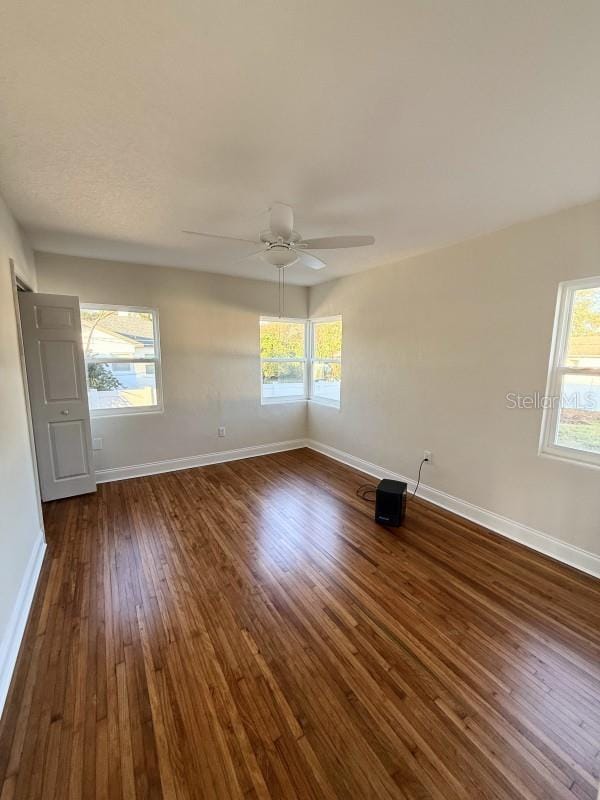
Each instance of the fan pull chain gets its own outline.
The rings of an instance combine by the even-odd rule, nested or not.
[[[278,275],[278,315],[280,319],[282,315],[281,310],[281,272],[279,268],[277,273]]]
[[[278,267],[278,315],[281,319],[285,314],[285,278],[284,267]]]

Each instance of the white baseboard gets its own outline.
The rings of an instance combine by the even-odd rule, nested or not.
[[[29,559],[2,642],[0,644],[0,715],[3,710],[29,614],[43,561],[46,545],[43,532],[40,530]]]
[[[308,443],[303,439],[298,439],[223,451],[181,458],[171,459],[135,465],[96,470],[96,479],[97,483],[107,482],[145,476],[209,465],[265,455],[306,447]]]
[[[567,543],[526,525],[465,501],[421,483],[418,496],[438,506],[485,527],[492,531],[596,577],[600,578],[600,556]],[[385,478],[407,482],[410,491],[414,490],[416,481],[332,447],[312,440],[307,440],[306,446],[358,470],[362,472],[380,479]]]

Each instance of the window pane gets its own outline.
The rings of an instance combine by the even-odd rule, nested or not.
[[[261,358],[303,358],[305,354],[305,324],[301,322],[270,321],[260,320],[260,350]]]
[[[567,351],[566,366],[575,367],[600,368],[600,287],[585,289],[575,291],[571,318]]]
[[[304,362],[271,362],[267,361],[262,363],[262,399],[305,397],[304,368]]]
[[[85,358],[155,358],[154,337],[154,326],[153,313],[146,311],[133,311],[81,308],[82,333]]]
[[[314,398],[327,400],[339,405],[340,401],[341,373],[341,364],[337,363],[329,363],[315,362],[313,365],[313,396]]]
[[[147,373],[145,364],[141,363],[119,364],[87,363],[88,394],[90,410],[100,410],[136,407],[157,406],[156,380],[155,375]]]
[[[314,357],[320,359],[334,359],[341,358],[342,340],[342,320],[334,320],[336,321],[314,323],[313,329],[314,341]]]
[[[593,453],[600,453],[600,376],[589,376],[577,374],[564,376],[562,386],[561,403],[555,444]]]

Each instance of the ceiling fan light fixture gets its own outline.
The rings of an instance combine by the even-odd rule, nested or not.
[[[274,244],[261,254],[261,257],[270,264],[278,268],[290,266],[298,261],[299,256],[287,246]]]

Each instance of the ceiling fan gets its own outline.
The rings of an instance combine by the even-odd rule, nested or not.
[[[243,239],[191,230],[181,231],[187,234],[262,245],[261,249],[244,257],[249,258],[258,256],[278,269],[286,268],[298,262],[313,269],[323,269],[327,264],[308,250],[316,250],[350,248],[371,245],[375,242],[374,237],[366,235],[354,236],[337,236],[309,239],[303,239],[299,233],[294,230],[294,218],[293,209],[287,204],[275,202],[270,209],[270,227],[261,233],[258,240]]]

